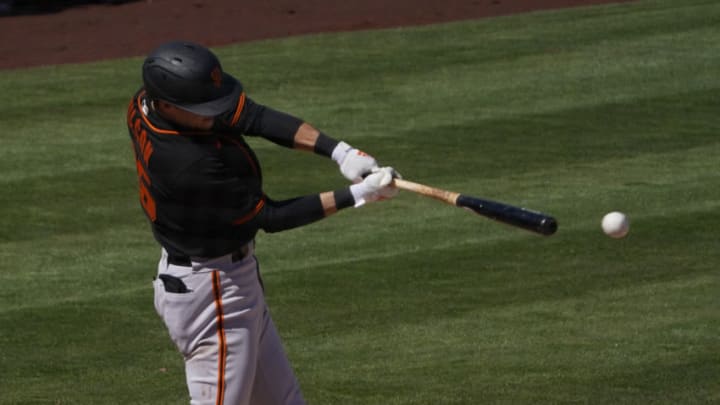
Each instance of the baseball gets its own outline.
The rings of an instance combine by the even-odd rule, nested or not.
[[[627,235],[629,228],[629,222],[627,217],[624,213],[615,211],[607,214],[603,217],[601,224],[604,233],[613,238],[622,238]]]

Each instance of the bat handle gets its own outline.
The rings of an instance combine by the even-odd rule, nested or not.
[[[429,197],[442,201],[451,205],[456,205],[457,200],[460,195],[460,193],[450,191],[432,187],[426,185],[413,182],[397,178],[395,178],[392,184],[397,188],[417,193]]]

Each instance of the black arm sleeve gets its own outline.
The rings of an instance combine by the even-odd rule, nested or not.
[[[233,112],[228,112],[219,124],[219,129],[224,127],[241,134],[262,137],[282,146],[289,148],[294,147],[295,136],[299,128],[303,124],[303,120],[286,113],[278,111],[258,103],[249,98],[245,98],[241,116],[237,123],[231,124]],[[320,132],[314,148],[314,152],[330,158],[339,141]]]
[[[291,148],[294,144],[294,137],[303,120],[285,113],[274,110],[271,108],[255,102],[246,96],[242,105],[237,108],[241,108],[241,114],[239,118],[235,117],[238,111],[230,111],[220,117],[216,121],[214,129],[242,135],[256,136],[260,136],[280,145]]]
[[[256,218],[258,222],[258,227],[269,233],[278,232],[306,225],[317,221],[325,217],[324,209],[323,209],[319,194],[315,194],[281,201],[277,201],[267,198],[265,205]],[[354,201],[348,187],[334,192],[336,203],[337,210],[354,205]]]
[[[258,227],[269,233],[277,232],[298,227],[312,223],[324,218],[324,212],[319,195],[311,195],[280,201],[275,201],[267,198],[266,204],[258,215]]]
[[[321,132],[319,135],[314,148],[314,152],[321,155],[328,157],[332,157],[332,153],[335,148],[338,144],[340,142],[326,135]]]
[[[260,136],[282,146],[292,148],[294,144],[294,137],[303,120],[283,112],[277,111],[269,107],[258,104],[247,98],[245,107],[247,116],[245,120],[245,125],[244,132],[249,135],[255,135]]]

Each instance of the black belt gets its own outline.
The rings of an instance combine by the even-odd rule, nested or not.
[[[192,260],[190,256],[172,254],[168,253],[167,260],[168,264],[187,267],[192,267]],[[237,251],[230,253],[231,257],[231,262],[234,263],[243,260],[248,254],[250,250],[249,245],[245,244],[242,248]],[[207,259],[202,261],[213,260],[211,259]]]

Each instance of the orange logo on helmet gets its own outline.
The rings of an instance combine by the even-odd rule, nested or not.
[[[212,70],[211,75],[211,79],[213,83],[216,88],[220,88],[222,83],[222,72],[219,66],[217,66]]]

